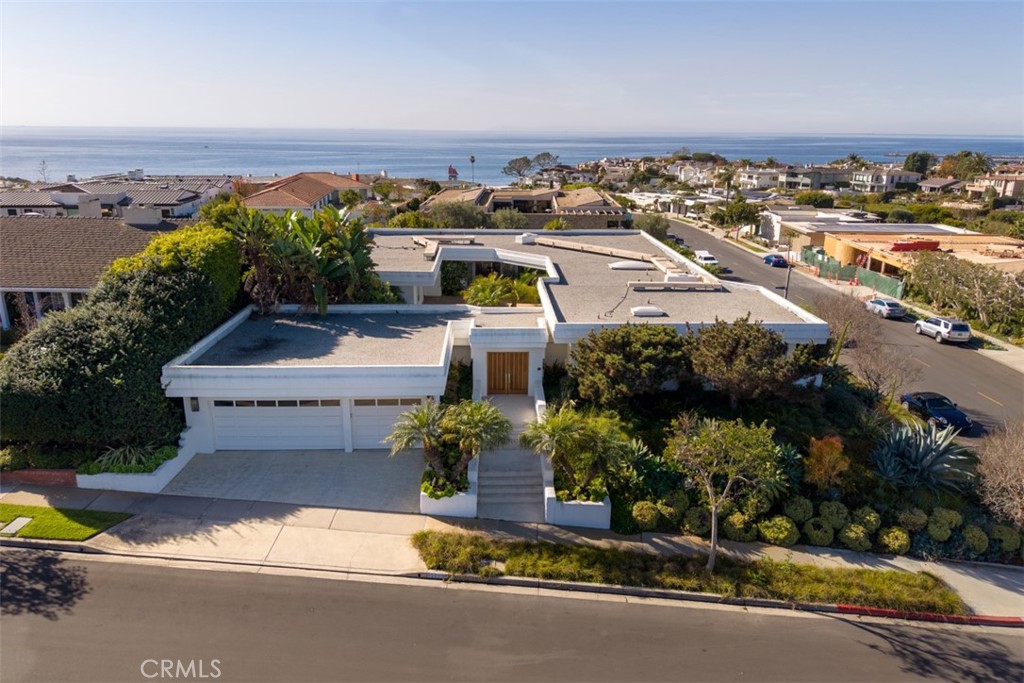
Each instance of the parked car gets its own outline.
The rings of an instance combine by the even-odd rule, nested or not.
[[[879,298],[875,298],[866,302],[865,306],[867,311],[884,318],[894,318],[899,319],[905,317],[907,311],[897,302]]]
[[[769,254],[763,257],[763,261],[764,263],[773,267],[788,267],[788,262],[784,257],[778,254]]]
[[[698,250],[694,251],[696,263],[701,266],[715,266],[719,265],[718,260],[709,252],[705,250]]]
[[[939,343],[947,342],[958,343],[969,342],[972,336],[970,328],[965,322],[949,318],[929,317],[915,322],[915,333],[931,336]]]
[[[968,432],[972,430],[975,424],[957,405],[941,394],[930,392],[915,392],[904,394],[901,398],[903,407],[930,423],[935,424],[940,427],[953,426],[964,432]]]

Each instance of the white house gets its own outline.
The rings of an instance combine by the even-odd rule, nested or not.
[[[246,309],[162,370],[167,395],[184,399],[190,441],[200,451],[251,449],[379,449],[399,414],[428,399],[438,399],[444,391],[451,361],[472,361],[473,396],[477,399],[498,394],[518,394],[542,399],[543,364],[568,361],[571,346],[592,331],[629,324],[670,325],[684,334],[720,319],[733,320],[747,315],[781,334],[789,344],[824,343],[829,335],[827,324],[773,292],[757,286],[720,281],[659,242],[638,231],[561,231],[553,237],[507,231],[422,231],[375,229],[373,256],[380,276],[402,291],[406,304],[331,306],[326,317],[299,315],[294,308],[283,308],[278,315],[254,319]],[[494,308],[430,303],[441,294],[441,265],[447,261],[538,269],[539,307]]]

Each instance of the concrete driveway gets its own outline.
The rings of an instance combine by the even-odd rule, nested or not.
[[[338,451],[220,451],[210,454],[199,454],[163,489],[162,494],[298,504],[303,505],[392,512],[419,513],[418,498],[424,463],[421,452],[406,452],[390,458],[386,450]]]

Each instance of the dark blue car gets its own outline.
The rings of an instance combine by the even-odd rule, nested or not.
[[[770,254],[763,257],[764,264],[767,264],[773,267],[787,267],[788,263],[784,257],[780,255],[776,254]]]
[[[904,394],[901,398],[904,407],[928,422],[941,427],[953,426],[964,432],[970,432],[974,427],[973,421],[953,403],[943,395],[931,392],[915,392]]]

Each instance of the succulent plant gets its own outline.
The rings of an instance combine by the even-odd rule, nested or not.
[[[901,424],[895,426],[880,441],[872,455],[875,474],[882,480],[898,490],[913,490],[924,488],[934,491],[943,488],[960,491],[973,482],[975,475],[967,449],[952,441],[958,432],[953,426],[940,429],[930,424],[925,426]]]

